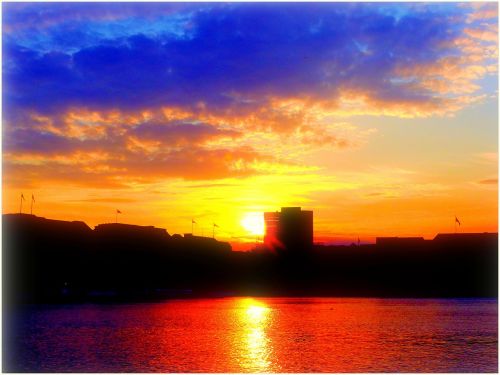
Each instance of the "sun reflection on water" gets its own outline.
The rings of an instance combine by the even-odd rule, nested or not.
[[[271,372],[271,344],[267,332],[271,319],[270,315],[271,310],[266,304],[251,298],[240,300],[241,306],[239,316],[242,329],[241,338],[243,346],[240,361],[240,365],[245,372]]]

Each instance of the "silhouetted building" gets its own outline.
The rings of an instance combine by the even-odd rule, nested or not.
[[[123,224],[98,225],[94,231],[82,222],[70,222],[51,220],[23,214],[3,215],[2,226],[2,268],[3,306],[21,303],[40,303],[111,300],[132,301],[143,299],[172,297],[187,290],[201,296],[212,293],[232,293],[240,295],[302,295],[394,297],[498,297],[498,233],[484,233],[439,234],[433,241],[420,238],[378,238],[378,245],[346,246],[316,246],[310,251],[304,252],[312,243],[312,212],[302,211],[298,208],[284,208],[279,212],[265,214],[268,223],[266,239],[273,237],[281,246],[283,256],[276,256],[268,251],[232,252],[229,244],[211,238],[177,234],[170,237],[164,229]]]
[[[208,252],[212,251],[212,252],[216,251],[228,253],[232,251],[232,249],[229,243],[225,242],[218,241],[211,237],[197,236],[190,233],[185,233],[183,239],[183,240],[187,247],[194,249],[199,249],[202,251]]]
[[[150,239],[168,239],[170,236],[165,228],[159,228],[152,226],[143,226],[119,223],[109,223],[107,224],[100,224],[95,227],[95,231],[96,235],[101,236],[115,236],[119,238],[137,238],[146,237]]]
[[[419,246],[423,245],[425,241],[423,237],[376,237],[376,246],[393,247],[402,247],[400,248],[408,247]]]
[[[282,207],[280,212],[264,212],[264,218],[266,230],[264,242],[268,248],[298,251],[302,251],[311,250],[313,243],[313,211],[302,211],[300,207]]]
[[[453,244],[474,244],[483,245],[486,243],[496,244],[498,240],[498,233],[490,233],[484,232],[486,233],[441,233],[437,235],[434,239],[434,243]]]

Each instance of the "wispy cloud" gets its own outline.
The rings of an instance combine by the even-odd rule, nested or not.
[[[479,184],[493,185],[497,185],[498,183],[498,178],[489,178],[491,179],[487,179],[481,180],[480,179]]]

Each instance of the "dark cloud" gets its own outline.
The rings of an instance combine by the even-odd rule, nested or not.
[[[126,153],[131,140],[151,142],[165,149],[173,147],[189,147],[202,145],[211,141],[216,141],[223,138],[234,139],[243,136],[240,132],[222,128],[197,121],[190,122],[184,121],[169,121],[159,117],[156,121],[140,121],[136,124],[125,126],[117,120],[117,122],[111,122],[101,119],[91,124],[85,124],[86,119],[76,120],[76,125],[71,126],[63,116],[57,116],[51,119],[51,128],[39,119],[22,116],[19,123],[14,126],[9,126],[4,130],[3,145],[5,153],[21,154],[25,153],[44,156],[70,154],[79,151],[83,152],[100,151],[108,153]],[[89,132],[91,137],[87,136]]]
[[[77,151],[81,151],[88,152],[102,150],[111,150],[114,143],[114,145],[122,142],[118,139],[101,141],[91,140],[83,140],[72,138],[68,138],[61,135],[38,131],[34,129],[14,129],[13,131],[9,131],[4,134],[4,153],[25,154],[31,154],[45,156],[71,154]]]
[[[394,5],[395,16],[381,11],[377,5],[326,4],[241,4],[205,6],[196,12],[190,5],[190,38],[151,33],[147,36],[143,33],[126,37],[118,36],[111,30],[92,46],[84,46],[72,53],[39,51],[19,45],[15,33],[4,40],[4,100],[10,112],[30,108],[42,112],[58,111],[71,106],[98,108],[141,108],[168,105],[192,106],[201,101],[216,111],[233,106],[253,108],[272,96],[284,97],[302,96],[335,101],[339,89],[360,90],[379,100],[396,101],[405,99],[415,101],[431,101],[432,93],[392,81],[396,66],[402,64],[409,66],[432,62],[443,56],[458,52],[444,46],[462,32],[456,21],[461,12],[451,6],[447,8],[448,13],[433,13],[431,4],[428,11],[400,14],[405,5]],[[99,20],[104,23],[114,14],[134,18],[135,22],[154,22],[144,16],[153,14],[152,9],[161,5],[148,4],[127,6],[124,12],[119,5],[82,4],[70,8],[78,15],[78,30],[92,29],[101,6],[110,10]],[[59,14],[65,21],[62,10],[69,5],[50,4],[42,7],[36,14]],[[7,6],[7,25],[16,23],[10,19],[22,19],[23,7]],[[65,39],[66,29],[48,27],[44,32],[61,41]],[[54,51],[59,51],[58,45],[54,41]]]
[[[128,134],[143,140],[156,141],[164,145],[174,146],[198,144],[224,137],[233,138],[240,137],[241,133],[231,130],[223,130],[211,125],[177,122],[165,124],[152,123],[148,122],[140,125],[132,129]]]

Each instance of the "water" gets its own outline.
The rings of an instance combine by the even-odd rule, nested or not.
[[[16,314],[17,322],[10,323],[19,350],[13,355],[15,344],[4,341],[4,371],[83,372],[497,372],[497,300],[489,300],[299,298],[227,298],[221,299],[178,300],[159,303],[124,305],[87,305],[40,307]]]

